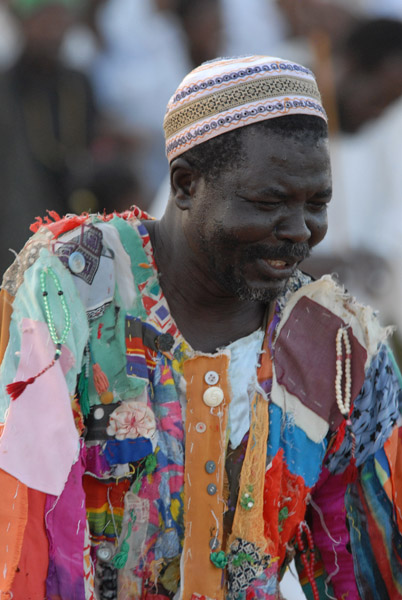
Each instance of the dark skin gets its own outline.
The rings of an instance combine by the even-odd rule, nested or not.
[[[314,142],[251,128],[244,138],[241,163],[227,168],[211,182],[190,165],[183,154],[171,162],[171,193],[166,213],[159,222],[144,222],[150,234],[162,288],[173,316],[183,336],[195,350],[211,353],[235,340],[247,335],[261,327],[270,304],[286,285],[286,281],[309,250],[323,239],[327,229],[326,205],[331,196],[331,176],[327,140]]]

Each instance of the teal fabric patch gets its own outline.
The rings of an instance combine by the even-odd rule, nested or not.
[[[18,353],[21,346],[21,337],[20,324],[23,318],[29,318],[37,321],[46,322],[45,312],[40,283],[40,274],[46,267],[51,267],[58,277],[71,317],[71,328],[66,340],[66,345],[76,358],[76,362],[66,375],[67,386],[71,395],[75,392],[77,374],[81,371],[81,358],[88,339],[89,331],[85,310],[77,292],[71,274],[62,264],[59,259],[44,248],[40,251],[39,259],[25,272],[24,280],[18,291],[13,304],[13,310],[10,328],[10,339],[0,371],[0,421],[4,421],[5,412],[9,406],[10,398],[4,387],[13,381],[18,367],[19,357]],[[60,334],[64,326],[64,313],[55,287],[49,276],[47,288],[49,304],[57,330]]]

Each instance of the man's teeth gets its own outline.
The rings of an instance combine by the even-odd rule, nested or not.
[[[268,260],[267,262],[272,266],[275,268],[282,268],[287,266],[287,264],[285,261],[279,260]]]

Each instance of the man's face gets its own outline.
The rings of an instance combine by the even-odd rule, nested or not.
[[[228,168],[211,182],[201,178],[198,182],[191,206],[185,217],[184,230],[196,264],[218,289],[221,293],[242,299],[269,302],[281,292],[300,261],[309,254],[309,250],[324,238],[327,228],[327,204],[331,196],[331,176],[327,140],[314,141],[284,136],[250,127],[244,138],[241,164]]]

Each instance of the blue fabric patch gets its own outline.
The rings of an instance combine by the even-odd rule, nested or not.
[[[393,428],[399,416],[399,408],[402,397],[402,392],[399,386],[398,378],[394,371],[387,347],[383,345],[367,370],[365,381],[359,395],[355,401],[352,413],[353,431],[356,438],[356,447],[355,454],[357,467],[361,465],[371,456],[380,449],[391,434]],[[343,472],[349,463],[351,451],[351,436],[346,436],[338,452],[329,456],[327,464],[329,470],[335,474]]]
[[[400,568],[400,562],[402,555],[402,538],[393,519],[393,508],[375,473],[374,459],[372,455],[366,462],[361,471],[360,480],[365,502],[361,501],[358,484],[349,485],[345,498],[345,503],[349,525],[351,545],[354,560],[356,581],[361,598],[377,600],[389,600],[398,596],[389,594],[373,551],[372,543],[375,539],[371,540],[369,535],[370,531],[367,520],[366,511],[369,510],[381,533],[386,552],[385,560],[391,571],[395,589],[402,589],[402,572]]]
[[[327,444],[325,440],[322,443],[318,444],[309,439],[305,433],[298,427],[294,423],[289,415],[284,418],[282,409],[271,403],[269,407],[270,425],[267,452],[268,456],[275,456],[281,447],[284,452],[284,458],[290,472],[295,475],[302,476],[307,486],[312,487],[317,481],[320,473]]]
[[[111,440],[107,441],[104,451],[104,456],[110,465],[123,464],[139,461],[153,452],[151,441],[147,438],[141,437],[135,438],[137,439]]]
[[[390,468],[387,456],[383,448],[381,449],[375,453],[375,460],[380,466],[389,479],[391,476]]]

